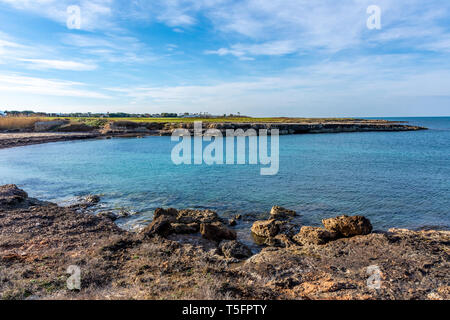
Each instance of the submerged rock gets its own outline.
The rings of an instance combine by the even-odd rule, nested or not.
[[[202,236],[206,239],[212,240],[214,241],[229,240],[235,240],[237,236],[235,231],[230,229],[226,227],[220,222],[214,222],[212,223],[202,223],[200,226],[200,232]]]
[[[325,228],[329,231],[334,232],[345,237],[350,237],[358,235],[366,235],[372,232],[372,226],[369,220],[362,216],[349,216],[343,215],[334,218],[324,219],[323,218],[322,222]]]
[[[13,206],[23,202],[28,198],[28,194],[24,191],[20,189],[15,185],[13,184],[9,184],[11,185],[6,185],[0,186],[0,206]]]
[[[114,213],[110,211],[105,211],[103,212],[99,212],[97,215],[97,216],[102,217],[108,219],[112,221],[116,221],[119,217]]]
[[[283,219],[293,217],[297,215],[296,212],[296,211],[288,209],[278,206],[273,206],[270,212],[271,217],[277,219]]]
[[[335,232],[324,229],[325,228],[307,226],[303,226],[298,234],[293,237],[293,240],[301,244],[306,245],[310,244],[321,245],[338,238],[338,234]]]
[[[246,259],[252,256],[252,252],[251,251],[247,246],[240,242],[235,240],[230,240],[232,241],[223,241],[221,242],[219,247],[224,256],[228,258],[245,259]]]

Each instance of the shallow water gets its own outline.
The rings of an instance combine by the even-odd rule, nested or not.
[[[136,213],[118,221],[120,225],[130,228],[146,223],[151,220],[153,210],[159,206],[182,208],[208,208],[216,210],[224,217],[237,213],[246,214],[255,213],[265,217],[273,204],[282,205],[301,213],[300,222],[310,225],[319,225],[320,219],[343,213],[366,215],[377,229],[396,227],[416,228],[428,226],[450,227],[450,118],[408,118],[409,123],[430,127],[429,131],[407,132],[383,132],[293,135],[280,137],[280,170],[276,176],[260,176],[260,166],[249,165],[177,166],[172,163],[170,155],[175,142],[171,142],[169,137],[147,137],[143,139],[120,139],[62,142],[0,150],[0,184],[14,183],[25,189],[31,196],[60,203],[84,194],[103,194],[101,207],[117,210],[130,210]]]

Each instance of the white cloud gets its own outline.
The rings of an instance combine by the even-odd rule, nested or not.
[[[0,91],[6,92],[8,93],[13,92],[51,96],[63,96],[83,98],[106,99],[111,98],[109,96],[95,91],[79,88],[85,86],[85,84],[78,82],[31,77],[16,75],[8,76],[4,75],[0,75]]]
[[[94,70],[98,67],[94,64],[88,64],[79,62],[63,60],[57,60],[35,59],[19,59],[19,61],[30,63],[32,68],[41,69],[54,69],[61,70],[84,71],[89,71]]]

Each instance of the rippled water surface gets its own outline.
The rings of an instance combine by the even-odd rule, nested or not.
[[[321,218],[328,217],[341,213],[365,215],[370,218],[376,229],[399,227],[416,228],[426,226],[450,227],[450,118],[412,118],[404,120],[431,128],[427,131],[411,132],[386,132],[296,135],[280,137],[280,169],[277,176],[260,176],[260,166],[247,165],[177,166],[172,163],[170,155],[175,143],[170,141],[170,137],[149,137],[142,139],[120,139],[62,142],[0,150],[0,184],[14,183],[27,190],[31,196],[61,203],[74,197],[89,194],[102,194],[102,206],[106,209],[129,210],[135,213],[131,217],[119,220],[119,224],[130,227],[149,221],[155,208],[162,206],[181,208],[211,208],[226,216],[236,213],[246,214],[267,212],[275,204],[298,210],[303,223],[313,225],[319,224]]]

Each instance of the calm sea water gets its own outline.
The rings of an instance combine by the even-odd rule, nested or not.
[[[14,183],[28,191],[31,196],[62,203],[74,197],[89,194],[102,194],[102,208],[133,211],[133,215],[118,222],[122,226],[131,228],[150,221],[154,209],[160,206],[182,208],[211,208],[226,217],[236,213],[266,216],[272,205],[279,205],[294,209],[299,213],[301,222],[308,225],[319,225],[321,219],[343,213],[366,215],[378,230],[395,227],[417,228],[428,226],[450,227],[450,118],[405,118],[411,123],[429,127],[429,131],[409,132],[387,132],[297,135],[280,137],[280,169],[277,176],[260,176],[260,166],[247,165],[175,166],[171,161],[170,153],[175,143],[170,141],[170,137],[149,137],[142,139],[121,139],[62,142],[0,150],[0,184]]]

